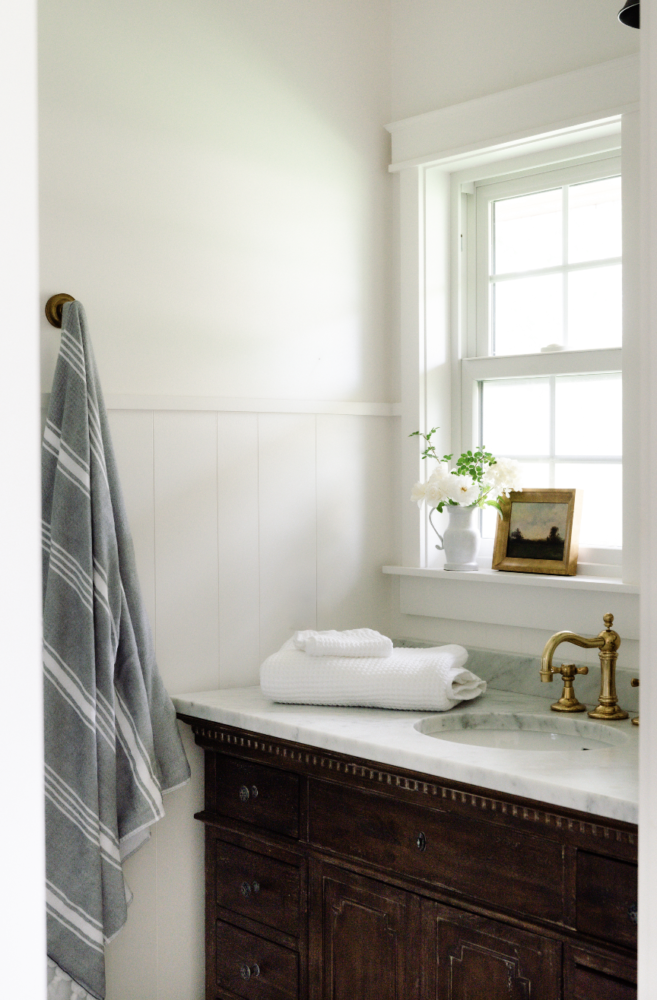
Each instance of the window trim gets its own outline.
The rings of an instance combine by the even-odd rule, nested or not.
[[[639,354],[639,230],[641,211],[639,188],[640,144],[635,60],[625,60],[617,66],[613,95],[626,94],[624,101],[608,101],[609,65],[592,67],[560,92],[557,79],[519,89],[510,105],[508,92],[472,102],[465,117],[461,106],[434,113],[428,130],[425,115],[393,126],[393,162],[390,169],[395,177],[398,227],[400,374],[400,441],[399,490],[400,552],[402,565],[440,573],[440,561],[435,552],[435,536],[409,499],[409,486],[428,471],[420,460],[417,439],[408,438],[413,431],[440,427],[434,439],[439,452],[452,451],[452,437],[460,439],[461,403],[458,365],[461,303],[457,295],[460,266],[452,267],[452,245],[461,235],[451,227],[462,193],[451,185],[453,174],[460,171],[465,183],[475,180],[484,164],[490,176],[520,170],[518,157],[529,154],[537,166],[570,159],[574,145],[597,156],[608,150],[617,155],[622,143],[624,268],[623,281],[624,346],[623,371],[628,378],[628,391],[624,393],[623,447],[626,472],[624,490],[624,523],[628,529],[623,557],[623,581],[633,587],[638,580],[642,542],[630,529],[638,522],[640,503],[639,475],[641,467],[639,414],[635,406],[641,377]],[[524,116],[521,132],[516,118],[521,103]],[[497,108],[495,122],[491,121],[491,104]],[[478,622],[476,609],[471,609],[471,621]],[[573,99],[582,103],[575,114]]]

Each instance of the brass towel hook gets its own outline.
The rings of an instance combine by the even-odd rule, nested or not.
[[[57,293],[49,298],[45,307],[45,314],[47,319],[50,324],[57,328],[61,328],[62,322],[62,311],[64,303],[75,301],[74,297],[66,293]]]

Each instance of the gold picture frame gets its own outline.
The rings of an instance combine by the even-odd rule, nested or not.
[[[493,570],[560,575],[576,575],[582,494],[576,489],[528,489],[510,493],[509,497],[499,498],[503,516],[498,518],[494,544],[492,566]]]

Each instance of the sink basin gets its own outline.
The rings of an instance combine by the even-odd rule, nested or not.
[[[537,715],[502,713],[463,713],[455,715],[432,716],[415,724],[416,730],[429,737],[455,743],[488,748],[527,751],[557,751],[568,752],[607,749],[627,743],[628,734],[610,726],[615,724],[602,724],[579,718],[558,716],[548,717]]]

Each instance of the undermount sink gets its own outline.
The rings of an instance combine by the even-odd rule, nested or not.
[[[606,724],[602,724],[580,718],[554,716],[554,718],[523,714],[499,713],[463,713],[456,715],[433,716],[422,720],[415,724],[416,730],[429,737],[455,743],[487,748],[526,751],[579,751],[607,749],[627,743],[627,734]]]

